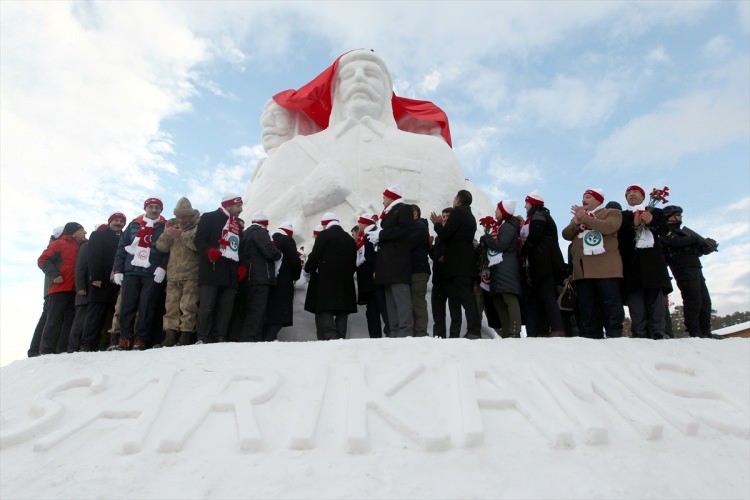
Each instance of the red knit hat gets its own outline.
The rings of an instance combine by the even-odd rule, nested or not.
[[[603,190],[600,188],[590,188],[592,189],[588,189],[584,192],[584,196],[586,193],[590,195],[599,201],[599,203],[603,203],[605,197],[604,196]]]
[[[628,187],[627,187],[625,191],[626,196],[628,192],[633,190],[638,191],[639,191],[644,198],[645,198],[645,192],[643,188],[637,185],[632,185]]]
[[[122,219],[123,223],[124,224],[125,224],[127,220],[125,215],[124,214],[119,212],[116,212],[111,215],[110,215],[108,219],[107,224],[110,224],[113,220],[118,218]]]
[[[154,204],[158,205],[163,211],[163,202],[159,199],[155,197],[151,197],[151,198],[146,199],[144,203],[144,210],[148,205],[152,204]]]
[[[315,227],[313,231],[313,236],[316,236],[320,234],[324,229],[325,228],[321,225],[319,225]]]

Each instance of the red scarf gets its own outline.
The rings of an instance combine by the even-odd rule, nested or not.
[[[223,207],[221,207],[224,214],[228,216],[227,222],[222,230],[221,236],[218,242],[220,251],[223,256],[235,261],[239,261],[238,249],[239,245],[240,226],[237,218],[231,214]]]

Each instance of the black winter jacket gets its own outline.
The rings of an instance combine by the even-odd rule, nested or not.
[[[375,283],[380,285],[397,284],[411,284],[411,247],[410,234],[413,222],[412,210],[410,206],[399,202],[383,218],[380,225],[379,246],[376,262]]]
[[[247,267],[248,271],[246,285],[276,285],[275,263],[282,255],[280,250],[275,247],[266,228],[257,224],[252,224],[242,234],[241,241],[240,262]]]
[[[462,205],[454,208],[445,226],[440,222],[434,224],[434,228],[444,247],[444,278],[448,279],[458,276],[468,276],[474,278],[478,275],[474,238],[477,227],[477,223],[471,211],[471,207]]]

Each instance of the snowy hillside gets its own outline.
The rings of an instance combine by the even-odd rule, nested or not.
[[[0,494],[3,499],[34,498],[682,498],[748,499],[750,492],[750,344],[747,339],[650,341],[625,338],[603,341],[576,338],[485,340],[409,338],[189,346],[138,352],[77,353],[17,361],[1,369]]]

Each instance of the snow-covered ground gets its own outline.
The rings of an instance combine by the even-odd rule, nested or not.
[[[76,353],[17,361],[0,370],[0,495],[3,499],[32,498],[672,498],[747,499],[750,495],[750,340],[683,339],[657,342],[639,339],[590,340],[575,338],[484,340],[408,338],[188,346],[137,352]]]

